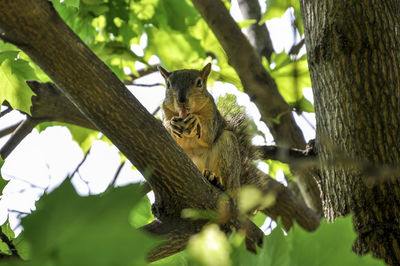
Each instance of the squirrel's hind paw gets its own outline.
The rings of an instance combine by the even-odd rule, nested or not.
[[[204,177],[213,185],[223,191],[227,190],[226,189],[222,183],[222,179],[214,174],[214,173],[208,170],[204,170],[203,173]]]

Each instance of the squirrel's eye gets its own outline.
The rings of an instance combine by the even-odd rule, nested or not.
[[[200,88],[201,87],[203,86],[202,81],[200,80],[198,80],[196,86]]]
[[[166,88],[169,89],[170,87],[170,82],[167,81],[166,84]]]

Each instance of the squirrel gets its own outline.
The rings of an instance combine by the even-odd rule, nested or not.
[[[166,82],[166,95],[162,104],[163,118],[163,123],[165,127],[210,183],[224,191],[236,202],[238,190],[244,185],[256,185],[260,182],[262,173],[255,165],[254,160],[259,157],[251,148],[251,134],[248,133],[249,121],[244,111],[236,106],[225,106],[219,111],[212,96],[207,89],[207,80],[211,70],[211,64],[209,63],[202,70],[186,69],[169,72],[160,66],[158,68]],[[255,253],[255,244],[261,246],[263,233],[258,227],[249,226],[246,235],[246,247]]]
[[[209,62],[201,71],[192,69],[186,69],[170,72],[159,66],[158,69],[166,81],[166,96],[162,105],[163,115],[163,124],[177,142],[207,179],[216,186],[232,195],[236,193],[240,186],[240,157],[239,144],[237,138],[224,119],[218,109],[211,94],[207,90],[207,79],[211,70],[211,65]]]

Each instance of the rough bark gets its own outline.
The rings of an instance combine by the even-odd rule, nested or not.
[[[161,223],[152,225],[151,230],[155,232],[172,225],[170,221],[187,221],[181,219],[181,211],[186,208],[217,210],[219,197],[221,193],[207,182],[192,162],[166,131],[159,121],[149,114],[145,109],[108,68],[86,46],[70,29],[61,19],[49,3],[43,0],[32,1],[28,0],[14,1],[8,1],[2,0],[0,4],[0,37],[5,40],[16,45],[31,57],[57,85],[60,95],[66,96],[69,101],[73,104],[94,127],[103,132],[136,167],[145,176],[155,193],[155,202],[153,210],[156,216]],[[177,230],[173,237],[177,240],[175,246],[163,245],[164,254],[171,254],[184,247],[187,236],[197,232],[198,228],[197,224]],[[318,218],[312,217],[307,217],[307,226],[318,227]],[[53,109],[72,107],[62,98],[59,106],[52,105]],[[241,223],[233,218],[226,223],[228,227],[232,224],[241,227]],[[259,234],[252,230],[249,235],[253,237],[252,241],[258,243]],[[274,184],[281,191],[281,187],[273,180],[269,178],[268,183]],[[299,203],[298,207],[308,211],[306,206]],[[48,119],[49,114],[40,113]],[[59,112],[53,114],[60,117]],[[85,123],[81,116],[80,121]],[[72,112],[78,113],[70,108]]]
[[[358,237],[353,247],[354,251],[361,255],[370,252],[375,256],[384,259],[387,264],[400,265],[400,193],[399,174],[386,175],[384,169],[398,166],[400,162],[400,70],[400,33],[400,1],[391,0],[383,1],[332,0],[326,1],[302,0],[301,4],[312,85],[314,94],[317,125],[317,150],[322,162],[320,184],[322,191],[323,206],[325,215],[328,221],[350,213],[354,213],[354,224]],[[359,163],[349,164],[330,164],[339,158]],[[360,167],[369,164],[368,168]]]
[[[230,15],[221,0],[192,0],[194,5],[207,23],[224,49],[228,57],[229,62],[236,71],[243,85],[245,92],[249,95],[251,100],[255,103],[260,111],[263,120],[268,127],[277,145],[303,149],[307,146],[301,131],[295,122],[290,108],[280,94],[274,81],[264,68],[259,57],[236,23]],[[314,178],[310,175],[303,175],[298,178],[299,186],[305,201],[316,210],[320,209],[321,204],[320,197],[320,193]],[[275,123],[270,119],[280,116],[280,123]]]

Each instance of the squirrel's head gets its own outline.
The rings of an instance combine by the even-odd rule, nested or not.
[[[190,113],[194,113],[202,108],[209,98],[209,94],[206,87],[207,79],[211,70],[211,65],[209,62],[202,70],[186,69],[169,72],[160,66],[158,68],[166,82],[166,97],[164,103],[167,107],[175,109],[173,111],[177,112],[183,119]]]

